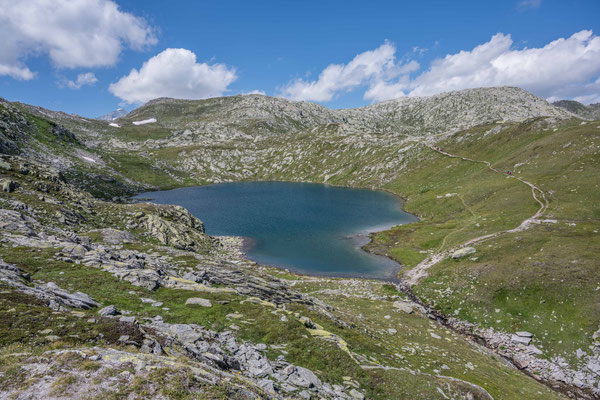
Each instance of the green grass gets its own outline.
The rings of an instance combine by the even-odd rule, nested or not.
[[[600,162],[596,149],[600,141],[600,132],[594,123],[583,125],[569,123],[557,130],[539,128],[538,120],[508,127],[505,132],[494,135],[483,135],[490,127],[481,127],[460,133],[440,145],[448,152],[480,160],[491,160],[499,170],[509,169],[542,188],[549,196],[550,206],[544,218],[558,219],[557,224],[545,224],[520,233],[504,235],[477,245],[476,260],[445,260],[430,269],[430,278],[421,282],[414,290],[419,296],[448,315],[458,312],[458,317],[506,331],[527,330],[535,333],[535,344],[544,349],[546,357],[561,355],[576,365],[575,350],[588,348],[599,325],[597,256],[600,252],[599,222],[600,206],[595,199],[600,198],[600,187],[596,184]],[[408,167],[408,171],[387,187],[407,198],[406,209],[424,218],[422,222],[398,227],[378,235],[369,247],[373,251],[391,256],[410,268],[420,261],[423,251],[440,251],[481,235],[518,226],[521,220],[534,214],[538,206],[533,200],[529,187],[488,170],[484,165],[448,158],[428,150],[424,150]],[[456,194],[446,198],[446,192]]]

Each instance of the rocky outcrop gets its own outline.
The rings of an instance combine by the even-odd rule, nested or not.
[[[562,100],[551,103],[557,107],[562,108],[576,115],[581,118],[585,119],[592,120],[600,119],[600,103],[585,105],[576,101],[572,100]]]
[[[142,327],[163,336],[161,340],[164,344],[163,348],[166,353],[183,355],[220,369],[238,371],[254,381],[268,393],[278,398],[289,396],[307,398],[340,399],[348,399],[353,398],[349,392],[351,388],[347,388],[341,385],[332,385],[322,382],[315,373],[308,369],[288,363],[282,355],[275,361],[269,359],[265,353],[267,346],[263,344],[252,344],[248,342],[239,343],[230,331],[218,333],[193,324],[167,324],[160,318],[156,318]],[[361,392],[354,389],[357,394]]]
[[[137,215],[138,224],[148,231],[150,235],[163,244],[172,246],[179,249],[192,251],[205,252],[209,249],[214,242],[209,236],[204,233],[204,228],[202,222],[191,214],[185,209],[179,206],[156,206],[152,208],[153,213],[141,213]]]
[[[548,359],[538,357],[544,353],[532,343],[533,334],[526,331],[519,331],[512,334],[496,331],[491,328],[484,328],[477,324],[446,316],[432,307],[422,303],[414,294],[407,283],[396,284],[397,289],[408,295],[413,304],[421,309],[423,313],[466,337],[472,338],[478,343],[484,345],[515,365],[519,369],[536,379],[541,381],[555,389],[567,393],[569,397],[585,399],[597,398],[600,394],[600,343],[595,347],[593,356],[587,356],[586,370],[573,370],[562,357],[555,357]]]
[[[67,307],[86,309],[97,307],[99,304],[94,301],[91,297],[84,293],[78,292],[71,293],[60,288],[54,282],[43,283],[32,281],[29,275],[14,265],[8,264],[0,260],[0,281],[6,285],[26,294],[31,295],[47,303],[49,307],[55,310],[63,310]]]

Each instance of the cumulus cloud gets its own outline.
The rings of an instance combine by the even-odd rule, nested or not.
[[[83,86],[88,85],[94,85],[98,80],[95,75],[95,74],[91,72],[83,73],[78,75],[75,81],[71,80],[66,81],[66,86],[71,89],[79,89]]]
[[[410,95],[428,95],[441,92],[475,87],[509,85],[521,87],[543,97],[562,96],[581,96],[586,94],[588,82],[597,78],[600,74],[600,37],[593,35],[592,31],[585,30],[575,33],[570,37],[557,39],[540,48],[511,49],[513,42],[510,35],[495,34],[490,41],[476,47],[471,51],[462,51],[433,62],[430,69],[416,78]]]
[[[196,63],[196,54],[186,49],[169,48],[146,61],[139,70],[132,69],[130,73],[109,86],[109,92],[129,103],[142,103],[158,97],[168,97],[192,99],[199,99],[217,96],[221,96],[226,91],[228,86],[237,79],[235,68],[222,64]]]
[[[298,79],[290,83],[281,89],[281,94],[285,97],[298,100],[331,101],[337,94],[353,90],[366,84],[373,85],[380,81],[392,79],[402,74],[418,69],[419,65],[415,60],[403,65],[396,62],[395,55],[396,49],[393,44],[387,42],[376,49],[359,54],[347,64],[331,64],[321,72],[317,80],[308,81],[303,79]]]
[[[7,75],[17,79],[29,80],[36,75],[26,65],[27,58],[31,56],[48,55],[53,64],[59,68],[93,67],[114,65],[124,47],[128,47],[139,50],[150,44],[156,43],[156,38],[151,27],[141,18],[120,10],[117,4],[110,0],[0,0],[0,75]]]
[[[364,96],[365,100],[380,101],[406,96],[421,96],[469,88],[510,85],[521,87],[549,100],[569,98],[574,98],[589,102],[598,101],[600,88],[600,37],[596,36],[589,30],[583,30],[567,38],[560,38],[538,48],[515,49],[511,36],[499,33],[486,42],[470,50],[465,50],[434,60],[428,68],[417,75],[412,74],[420,67],[414,60],[400,66],[395,60],[395,47],[388,43],[372,51],[361,53],[346,65],[331,64],[314,81],[296,80],[284,87],[283,94],[289,97],[302,100],[329,101],[338,93],[360,87],[365,89]]]

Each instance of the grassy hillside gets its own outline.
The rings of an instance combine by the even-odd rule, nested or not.
[[[597,259],[600,249],[600,206],[597,200],[600,196],[597,177],[599,173],[600,122],[566,124],[558,128],[548,129],[541,120],[506,127],[495,134],[492,126],[481,127],[456,134],[439,144],[447,152],[479,160],[488,160],[501,171],[510,170],[542,188],[548,197],[550,205],[543,218],[548,220],[521,232],[502,235],[475,246],[477,251],[472,257],[460,260],[445,259],[430,270],[429,277],[413,288],[420,297],[446,314],[509,332],[524,330],[534,333],[537,347],[543,348],[545,357],[562,356],[575,365],[579,360],[575,355],[577,348],[587,352],[594,343],[592,336],[600,324],[599,266]],[[370,249],[395,258],[410,268],[426,257],[427,252],[436,252],[453,247],[474,237],[518,226],[521,220],[534,214],[538,207],[531,195],[530,188],[514,179],[494,173],[484,165],[450,158],[425,148],[422,155],[410,162],[405,172],[387,188],[407,198],[406,209],[424,217],[422,222],[401,227],[376,235]]]
[[[405,209],[419,216],[420,221],[375,234],[366,249],[398,260],[408,272],[430,257],[456,248],[476,237],[504,232],[474,245],[477,252],[461,259],[442,257],[411,289],[418,299],[441,314],[509,334],[519,331],[531,332],[540,357],[589,374],[587,359],[599,350],[594,334],[600,326],[600,286],[597,256],[600,252],[599,121],[582,122],[515,88],[485,89],[405,103],[399,101],[336,113],[319,106],[254,96],[239,96],[195,102],[159,99],[117,121],[121,127],[24,105],[1,103],[3,153],[40,161],[74,187],[45,182],[49,178],[15,168],[0,171],[4,177],[21,185],[15,191],[0,193],[3,207],[37,220],[47,236],[42,248],[21,238],[18,246],[9,241],[0,248],[3,261],[16,265],[34,279],[88,294],[103,306],[112,304],[142,319],[160,316],[169,323],[198,324],[219,332],[231,330],[239,341],[267,344],[269,359],[280,357],[314,372],[325,382],[358,388],[370,398],[482,398],[509,399],[561,397],[488,351],[437,322],[393,286],[375,281],[310,278],[256,265],[239,258],[224,245],[196,252],[173,245],[192,229],[185,224],[172,228],[173,215],[152,207],[99,201],[151,189],[162,189],[224,181],[261,180],[306,181],[389,190],[405,199]],[[140,349],[119,344],[121,330],[137,335],[130,326],[114,326],[114,321],[90,322],[97,311],[57,314],[11,290],[3,294],[0,312],[7,328],[1,335],[7,353],[98,346],[135,353]],[[294,301],[276,307],[253,292],[235,292],[235,285],[219,283],[201,295],[213,303],[211,308],[185,306],[185,300],[198,294],[178,285],[185,273],[216,265],[233,269],[245,279],[282,279],[282,287],[328,303],[331,309]],[[47,237],[55,235],[90,237],[90,251],[102,253],[98,245],[115,253],[115,264],[151,256],[158,261],[147,269],[157,268],[169,283],[152,290],[131,284],[130,274],[86,265],[81,257],[66,256]],[[550,203],[543,215],[522,231],[509,232],[540,209],[529,188],[518,177],[538,186]],[[10,358],[0,366],[3,382],[19,387],[17,368],[30,368],[29,364]],[[129,243],[110,245],[98,230],[109,228],[132,232],[138,238]],[[62,338],[59,344],[36,341],[45,324]],[[144,226],[135,222],[138,213],[157,216]],[[393,304],[397,301],[410,303],[414,312],[406,313]],[[6,239],[16,235],[9,224],[0,229]],[[131,122],[156,117],[157,123],[135,126]],[[138,300],[143,297],[162,303],[161,309]],[[408,114],[401,110],[417,103],[421,107]],[[72,338],[63,327],[72,327],[78,336]],[[477,116],[472,115],[472,101],[478,103]],[[434,144],[455,158],[431,149]],[[220,384],[210,389],[222,394]],[[315,326],[300,318],[308,316]],[[446,126],[436,131],[436,122]]]

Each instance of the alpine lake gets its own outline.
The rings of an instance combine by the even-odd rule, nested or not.
[[[244,238],[244,250],[248,258],[260,264],[274,266],[292,271],[311,275],[384,279],[392,279],[401,266],[389,258],[368,253],[360,248],[369,241],[368,233],[384,230],[393,226],[417,221],[416,217],[403,211],[401,200],[394,195],[381,191],[340,187],[323,184],[283,182],[238,182],[180,188],[166,191],[148,192],[136,196],[137,201],[149,201],[159,204],[171,204],[183,206],[204,223],[207,234],[217,236],[240,236]]]

